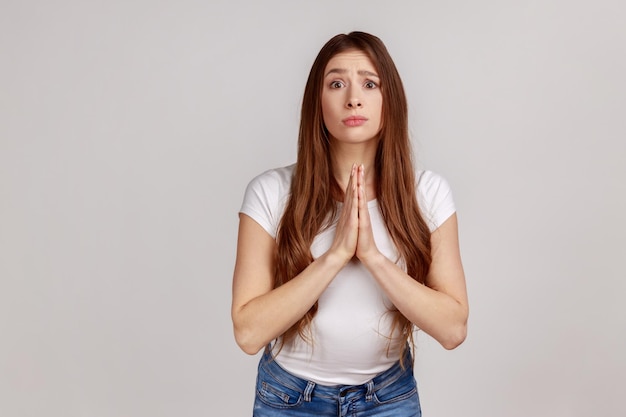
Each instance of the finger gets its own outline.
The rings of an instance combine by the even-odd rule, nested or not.
[[[358,180],[357,176],[358,172],[358,168],[356,164],[353,164],[350,175],[347,187],[346,187],[343,207],[340,214],[340,222],[343,224],[349,224],[354,222],[353,218],[358,216],[358,189],[357,184]],[[355,227],[356,223],[353,224]]]
[[[357,165],[355,165],[355,179],[357,187],[361,186],[362,183],[362,179],[363,165],[361,164]]]
[[[347,208],[353,218],[358,219],[358,168],[356,164],[353,164],[353,166],[349,183],[349,187],[348,193],[350,194],[349,201],[349,205]]]
[[[365,208],[367,208],[367,198],[365,182],[364,178],[365,174],[365,170],[363,164],[360,164],[357,170],[357,179],[359,199],[359,208],[363,208],[362,207],[361,203],[363,203]]]
[[[358,213],[359,219],[357,249],[356,255],[362,260],[376,252],[376,246],[374,240],[372,226],[370,217],[364,178],[364,169],[362,166],[359,172],[359,186]]]
[[[346,188],[346,198],[350,193],[350,192],[357,183],[358,182],[354,179],[356,174],[358,169],[356,164],[353,164],[351,170],[349,179],[348,184]]]
[[[365,170],[363,165],[361,164],[358,171],[359,194],[358,203],[359,229],[369,234],[371,227],[367,195],[364,177],[365,177]]]
[[[366,198],[365,188],[365,179],[364,181],[365,171],[364,166],[362,163],[359,167],[358,172],[358,183],[362,190],[363,197]]]
[[[349,259],[355,255],[358,238],[358,208],[357,167],[355,163],[351,170],[349,179],[346,187],[343,206],[339,214],[335,237],[333,244],[333,249],[339,251],[338,253]]]
[[[364,186],[360,186],[359,189],[358,207],[359,223],[360,228],[366,227],[365,228],[369,227],[369,209],[368,207],[366,191]]]

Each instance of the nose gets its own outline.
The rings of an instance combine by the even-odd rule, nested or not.
[[[360,99],[356,98],[352,98],[350,99],[349,99],[346,105],[348,109],[360,108],[362,107],[362,103]]]

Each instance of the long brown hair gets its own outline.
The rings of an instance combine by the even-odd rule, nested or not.
[[[277,287],[289,281],[307,267],[313,260],[310,248],[315,237],[337,215],[337,200],[342,199],[343,193],[333,175],[327,131],[323,121],[321,104],[324,70],[330,59],[339,53],[350,50],[363,51],[371,60],[379,74],[382,97],[382,122],[375,160],[376,188],[378,205],[387,229],[410,276],[423,284],[431,262],[430,231],[421,215],[416,196],[416,186],[408,128],[407,101],[399,74],[385,46],[379,38],[363,32],[336,35],[323,46],[313,64],[306,85],[303,97],[296,164],[291,185],[291,193],[281,220],[277,236],[278,247],[274,286]],[[317,310],[317,302],[301,319],[282,335],[283,343],[298,335],[310,341],[309,326]],[[393,320],[392,334],[397,331],[408,340],[413,341],[412,323],[398,311]]]

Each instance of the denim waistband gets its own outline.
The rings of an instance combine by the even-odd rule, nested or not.
[[[323,385],[295,376],[281,367],[273,358],[269,349],[266,349],[258,366],[286,386],[304,393],[304,401],[310,401],[312,393],[319,397],[337,398],[342,397],[350,393],[355,394],[361,393],[369,401],[374,392],[393,383],[408,373],[413,374],[413,359],[408,346],[402,360],[397,361],[393,366],[379,374],[370,380],[360,385],[337,385],[331,386]]]

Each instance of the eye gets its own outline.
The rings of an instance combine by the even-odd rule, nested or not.
[[[365,88],[369,89],[373,89],[377,87],[377,84],[375,82],[371,81],[366,81],[365,85],[364,83]]]
[[[345,85],[340,81],[332,81],[330,84],[330,88],[337,89],[342,87]]]

